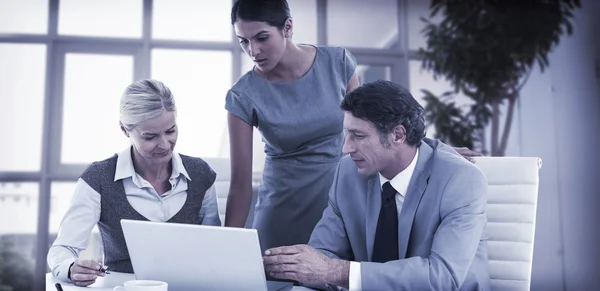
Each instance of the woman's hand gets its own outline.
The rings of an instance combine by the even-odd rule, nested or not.
[[[100,271],[102,265],[94,260],[86,260],[78,259],[69,267],[69,277],[72,281],[75,286],[80,286],[84,287],[90,285],[94,283],[98,276],[102,277],[106,274]]]
[[[473,158],[474,157],[483,156],[483,154],[479,152],[474,151],[466,147],[454,147],[454,150],[459,154],[468,160],[473,163],[475,162]]]

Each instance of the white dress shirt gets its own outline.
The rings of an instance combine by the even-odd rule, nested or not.
[[[419,151],[417,147],[416,153],[410,164],[402,171],[390,180],[387,179],[380,174],[379,175],[380,185],[382,190],[384,184],[389,181],[392,187],[398,192],[395,197],[398,216],[399,219],[402,207],[409,184],[415,169],[418,158]],[[362,291],[361,269],[359,262],[350,262],[349,279],[349,291]]]
[[[122,180],[126,196],[128,201],[134,209],[150,221],[165,222],[175,215],[183,206],[187,198],[188,185],[187,180],[192,180],[183,165],[181,158],[178,153],[173,153],[172,160],[172,173],[169,179],[171,190],[159,195],[151,184],[134,171],[130,147],[118,154],[114,181]],[[47,259],[48,264],[54,276],[61,280],[69,282],[68,275],[68,270],[71,264],[79,257],[79,253],[87,248],[91,232],[99,221],[101,209],[101,195],[80,178],[77,182],[74,195],[69,208],[62,220],[57,237],[49,251]],[[199,215],[203,220],[202,224],[220,226],[221,224],[219,216],[214,183],[205,193]]]

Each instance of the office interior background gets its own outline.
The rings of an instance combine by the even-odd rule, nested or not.
[[[152,78],[164,81],[172,90],[177,102],[180,133],[176,151],[202,157],[211,163],[228,166],[229,148],[224,100],[227,89],[253,65],[238,44],[230,23],[231,0],[0,0],[0,240],[13,245],[31,259],[37,285],[42,284],[46,271],[46,255],[70,202],[77,177],[89,163],[106,158],[129,145],[118,126],[119,98],[124,88],[135,79]],[[531,290],[580,290],[581,286],[600,286],[600,194],[599,154],[600,137],[600,0],[582,0],[582,8],[575,12],[573,36],[564,35],[549,57],[550,66],[542,73],[537,67],[523,89],[517,107],[506,156],[539,156],[544,161],[541,169]],[[294,41],[301,43],[347,47],[358,61],[357,73],[361,82],[386,79],[405,85],[420,102],[423,88],[439,94],[450,89],[450,85],[422,69],[417,49],[425,45],[420,17],[429,16],[429,0],[288,0],[294,23]],[[260,134],[255,131],[254,166],[255,180],[259,182],[264,156]]]

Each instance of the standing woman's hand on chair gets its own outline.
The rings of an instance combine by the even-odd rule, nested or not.
[[[459,154],[468,160],[473,163],[475,162],[473,158],[474,157],[483,156],[483,154],[479,152],[474,151],[466,147],[454,147],[454,150]]]
[[[76,259],[69,269],[69,277],[72,281],[75,286],[80,286],[84,287],[93,284],[98,276],[104,277],[104,273],[100,271],[101,264],[93,260],[88,260]]]

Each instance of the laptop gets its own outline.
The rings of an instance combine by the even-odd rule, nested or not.
[[[122,219],[121,224],[136,279],[158,280],[168,282],[170,291],[209,290],[236,291],[245,290],[267,291],[288,290],[292,289],[292,284],[287,282],[266,281],[257,231],[253,229],[249,229],[170,223],[129,220]]]

